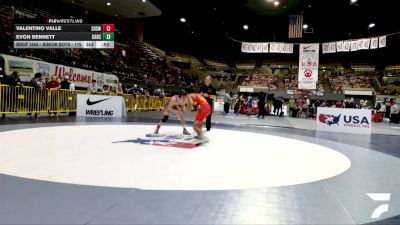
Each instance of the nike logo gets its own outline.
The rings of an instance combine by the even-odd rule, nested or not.
[[[303,49],[307,49],[311,47],[313,45],[311,45],[303,47]]]
[[[93,105],[107,100],[111,98],[112,97],[108,98],[96,101],[90,101],[90,98],[88,98],[86,103],[88,104],[86,105]]]

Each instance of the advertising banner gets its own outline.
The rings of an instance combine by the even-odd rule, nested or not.
[[[247,53],[259,53],[268,52],[268,47],[267,43],[252,43],[244,42],[241,44],[241,48],[242,52]]]
[[[379,37],[379,48],[387,47],[386,46],[386,38],[387,40],[386,36],[383,36]]]
[[[87,95],[79,94],[77,100],[77,116],[90,117],[121,117],[125,114],[124,111],[124,102],[122,96],[117,96],[95,95]]]
[[[336,44],[337,52],[341,52],[345,51],[344,48],[344,42],[342,41],[338,41],[340,42],[336,42]]]
[[[65,76],[69,76],[69,81],[77,87],[82,88],[87,88],[93,79],[95,79],[99,88],[106,84],[116,89],[118,82],[118,77],[114,75],[76,68],[57,64],[48,63],[48,62],[13,56],[1,54],[0,56],[4,59],[5,74],[9,75],[14,71],[18,72],[18,73],[22,82],[29,82],[33,78],[35,73],[43,73],[43,78],[49,78],[54,75],[58,78],[62,80]]]
[[[377,49],[378,47],[378,38],[372,38],[371,41],[370,45],[370,49]]]
[[[358,109],[336,108],[319,107],[317,110],[317,117],[316,122],[318,131],[339,132],[347,133],[364,134],[371,134],[371,110]]]
[[[33,62],[31,61],[24,60],[23,58],[13,57],[8,60],[8,65],[9,66],[5,65],[5,72],[9,71],[7,75],[9,75],[13,72],[17,72],[19,74],[21,81],[29,81],[32,74],[32,78],[33,76],[34,70],[33,67]]]
[[[299,84],[299,90],[302,86],[303,88],[304,89],[316,89],[316,84],[318,80],[319,53],[319,44],[300,44],[299,63],[299,72],[298,76]]]
[[[42,62],[37,62],[35,63],[36,65],[36,72],[41,73],[43,74],[44,78],[50,78],[51,69],[52,65],[50,63]]]
[[[256,43],[242,42],[241,47],[241,51],[244,53],[280,53],[293,54],[293,52],[294,44],[284,43]]]

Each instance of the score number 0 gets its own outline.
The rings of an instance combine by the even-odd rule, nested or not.
[[[114,24],[103,24],[103,32],[114,32]]]

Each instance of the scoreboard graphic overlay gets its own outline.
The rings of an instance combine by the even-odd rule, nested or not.
[[[83,24],[83,20],[79,19],[48,19],[42,23],[32,23],[32,21],[25,21],[25,23],[14,23],[14,48],[19,49],[46,49],[63,48],[67,49],[71,48],[84,49],[114,49],[114,24]]]

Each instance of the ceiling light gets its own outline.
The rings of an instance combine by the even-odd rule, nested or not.
[[[279,1],[274,1],[273,5],[274,3],[274,6],[278,6],[280,4]]]
[[[181,20],[180,21],[183,23],[187,22],[185,21],[187,20],[183,17],[179,19]]]
[[[106,3],[108,7],[109,6],[112,4],[109,2]]]
[[[147,2],[145,1],[147,0],[142,0],[143,3]]]
[[[370,23],[368,27],[368,28],[372,28],[375,27],[375,23]]]
[[[303,27],[303,29],[307,29],[308,28],[308,24],[304,24]]]
[[[246,23],[244,26],[243,24],[243,29],[246,30],[250,29],[249,28],[249,27]]]
[[[356,4],[357,0],[350,0],[350,2],[354,4],[355,2]]]

